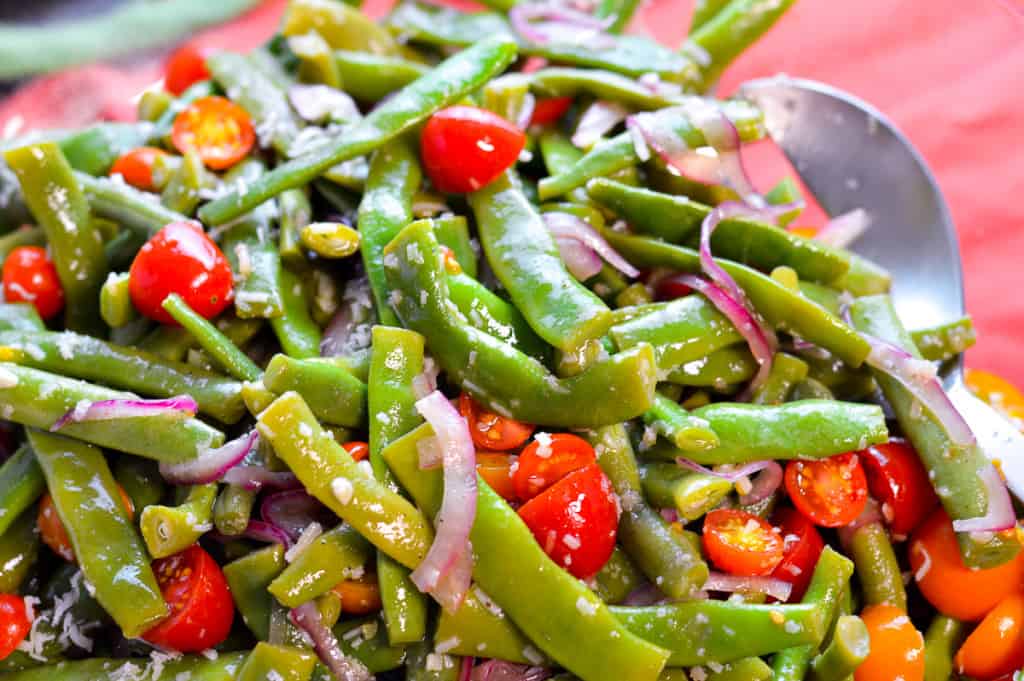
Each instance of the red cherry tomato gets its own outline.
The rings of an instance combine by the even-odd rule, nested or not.
[[[209,79],[211,75],[206,66],[205,61],[209,51],[188,43],[171,54],[165,65],[165,89],[173,95],[180,95],[194,83]]]
[[[153,567],[164,598],[169,606],[170,614],[167,618],[144,634],[143,638],[151,643],[180,652],[197,652],[216,646],[225,640],[232,625],[235,607],[228,585],[220,568],[210,555],[197,544],[177,554],[154,561]]]
[[[358,441],[352,441],[342,444],[343,448],[349,453],[353,460],[357,462],[365,460],[369,457],[369,447],[366,442]]]
[[[31,629],[31,624],[24,601],[21,597],[11,594],[0,594],[0,660],[4,659],[10,655],[25,638]]]
[[[774,523],[780,528],[783,541],[783,558],[770,575],[793,585],[789,602],[798,602],[805,593],[820,555],[824,547],[824,542],[814,525],[795,509],[786,506],[774,514]]]
[[[595,575],[607,561],[614,548],[617,534],[619,506],[610,481],[597,464],[591,464],[570,474],[531,500],[519,509],[519,514],[549,557],[578,578],[585,579]]]
[[[689,295],[693,292],[692,288],[681,282],[674,276],[663,278],[657,282],[655,290],[656,296],[658,300],[672,300]]]
[[[574,471],[597,462],[594,450],[589,443],[578,436],[566,433],[538,433],[532,442],[524,448],[520,455],[517,468],[513,474],[513,483],[519,500],[527,501]]]
[[[477,452],[476,461],[477,472],[484,481],[498,494],[508,501],[516,501],[517,497],[513,481],[513,466],[516,460],[514,456],[498,452]]]
[[[172,293],[180,295],[191,308],[206,319],[216,316],[230,303],[233,289],[232,273],[227,260],[217,245],[205,234],[196,222],[179,222],[167,225],[142,246],[131,266],[129,274],[129,290],[134,307],[145,316],[164,324],[177,324],[161,306],[165,298]]]
[[[565,96],[567,97],[557,97],[541,98],[537,99],[530,121],[530,125],[546,125],[557,122],[573,103],[573,97]]]
[[[207,167],[216,170],[222,170],[231,167],[244,158],[255,144],[255,133],[249,114],[238,105],[223,97],[209,96],[195,100],[175,118],[172,130],[172,142],[182,154],[194,149]]]
[[[534,426],[487,411],[467,394],[463,393],[459,399],[459,411],[468,423],[474,444],[479,448],[492,451],[505,451],[519,447],[528,439],[534,430]]]
[[[797,509],[815,524],[826,527],[836,527],[847,525],[859,516],[867,502],[867,482],[857,454],[851,452],[823,459],[811,461],[795,460],[787,465],[784,478],[786,490]]]
[[[453,106],[437,112],[427,122],[421,136],[421,156],[427,172],[434,185],[441,191],[451,193],[465,193],[475,191],[489,184],[516,162],[525,144],[525,133],[508,121],[492,112],[469,106]]]
[[[158,157],[166,156],[167,152],[154,147],[138,147],[127,152],[118,158],[111,167],[109,175],[121,175],[126,183],[144,191],[155,191],[152,173],[154,163]]]
[[[781,534],[765,520],[751,513],[736,509],[720,509],[709,512],[705,517],[702,540],[708,558],[721,570],[734,575],[749,576],[769,575],[780,564],[784,555],[784,543]]]
[[[933,489],[926,471],[914,449],[903,440],[894,439],[887,443],[873,446],[859,453],[860,459],[864,466],[871,495],[881,503],[882,514],[895,537],[906,537],[931,511],[938,503],[938,498]]]
[[[64,306],[64,292],[56,270],[45,249],[37,246],[22,246],[12,249],[3,263],[2,278],[4,298],[8,302],[23,302],[32,303],[41,317],[45,319],[53,318]]]

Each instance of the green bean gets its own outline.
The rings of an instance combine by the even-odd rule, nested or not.
[[[707,674],[706,681],[767,681],[772,678],[772,668],[758,657],[748,657],[728,663],[717,669],[713,668],[709,665],[710,670]]]
[[[712,449],[719,445],[718,437],[710,428],[706,421],[690,414],[676,402],[657,393],[651,408],[643,414],[644,423],[652,427],[662,436],[669,440],[677,447],[685,451],[698,451]]]
[[[112,328],[121,327],[138,318],[138,314],[133,307],[129,291],[129,277],[127,273],[117,273],[111,272],[102,286],[100,296],[100,315],[105,323]]]
[[[138,349],[157,356],[168,361],[183,362],[189,350],[195,347],[194,339],[188,331],[180,327],[165,325],[158,325],[137,343]]]
[[[139,146],[143,146],[152,134],[154,125],[147,123],[116,123],[107,122],[95,124],[62,138],[57,144],[73,169],[95,176],[106,175],[119,156]]]
[[[224,486],[219,493],[213,508],[213,523],[218,532],[226,536],[237,536],[242,534],[248,526],[257,495],[256,491],[247,489],[242,486],[229,484]]]
[[[934,361],[944,361],[952,358],[964,352],[975,344],[976,340],[975,331],[970,317],[966,316],[943,324],[910,332],[911,338],[924,359]]]
[[[895,606],[905,611],[907,607],[907,597],[899,564],[885,528],[880,522],[870,522],[854,531],[850,540],[849,552],[856,567],[856,573],[859,579],[864,602],[868,605],[887,604]]]
[[[163,496],[165,489],[164,481],[155,462],[131,456],[120,456],[114,465],[113,474],[119,486],[125,491],[132,503],[132,507],[138,512],[150,505],[158,503]]]
[[[925,648],[924,654],[925,662],[924,681],[947,681],[952,677],[954,666],[954,654],[964,639],[966,632],[965,626],[962,622],[941,614],[935,614],[924,636]]]
[[[757,371],[758,366],[749,350],[744,345],[734,345],[716,350],[704,357],[687,362],[670,371],[664,380],[680,386],[711,387],[721,392],[751,379]]]
[[[301,82],[323,84],[333,88],[340,89],[343,83],[330,46],[317,31],[311,31],[304,34],[290,37],[287,41],[290,51],[298,58],[299,62],[296,74]]]
[[[218,487],[216,483],[191,486],[184,501],[178,506],[151,505],[142,509],[140,517],[140,530],[150,555],[154,558],[163,558],[176,554],[194,544],[203,534],[212,529],[213,509]]]
[[[345,92],[361,102],[377,102],[389,94],[407,85],[423,75],[429,70],[427,66],[404,58],[349,50],[336,50],[333,55]]]
[[[856,297],[876,295],[888,293],[891,287],[891,276],[884,268],[862,257],[852,253],[848,253],[850,264],[850,268],[844,276],[832,284],[836,287],[848,292]]]
[[[433,652],[433,647],[427,640],[410,646],[406,650],[406,681],[457,681],[460,677],[462,666],[472,664],[469,659],[454,660],[448,655],[440,655]]]
[[[187,150],[181,163],[169,176],[161,194],[161,203],[169,210],[188,215],[192,214],[201,201],[201,190],[211,184],[202,159],[195,150]]]
[[[399,45],[395,38],[381,25],[375,22],[355,8],[336,2],[324,2],[320,0],[293,0],[289,3],[282,21],[281,33],[286,36],[297,36],[312,31],[318,32],[332,48],[352,50],[377,54],[396,54],[399,50]]]
[[[366,422],[367,409],[366,404],[367,392],[366,385],[332,359],[294,359],[282,354],[273,356],[263,376],[263,383],[271,391],[280,394],[293,390],[298,391],[318,418],[332,424],[354,427],[359,427]]]
[[[95,681],[99,679],[134,678],[144,678],[148,681],[176,681],[186,675],[193,681],[223,681],[234,679],[247,654],[243,652],[222,653],[215,660],[199,656],[185,656],[157,663],[153,658],[122,658],[110,659],[98,657],[73,661],[66,661],[4,675],[3,681],[52,681],[56,679],[63,681]]]
[[[188,217],[149,199],[150,195],[122,182],[106,178],[95,178],[77,171],[74,176],[81,188],[93,213],[98,216],[112,220],[126,227],[148,236],[155,233],[169,223],[190,221]]]
[[[262,375],[262,371],[228,338],[213,324],[192,310],[178,294],[171,293],[162,303],[163,309],[189,332],[201,348],[209,354],[234,378],[244,381],[256,381]]]
[[[274,578],[267,589],[279,602],[288,607],[296,607],[329,591],[346,578],[355,577],[372,555],[372,547],[357,531],[347,524],[342,523],[321,535]]]
[[[279,544],[275,544],[248,554],[224,566],[223,571],[236,606],[245,624],[259,640],[269,641],[271,609],[273,600],[267,590],[269,586],[285,567],[284,547]]]
[[[449,273],[447,277],[448,290],[452,301],[465,316],[471,326],[511,345],[528,355],[542,361],[550,354],[548,347],[533,330],[516,307],[498,296],[485,286],[467,274],[459,273]]]
[[[39,532],[36,523],[36,510],[31,508],[23,511],[19,516],[0,516],[0,521],[6,521],[0,534],[0,593],[18,593],[22,585],[31,575],[39,554],[40,542]]]
[[[836,398],[829,388],[820,382],[813,378],[807,377],[794,385],[789,396],[793,401],[808,400],[832,400]]]
[[[406,648],[389,644],[385,628],[377,616],[341,622],[333,629],[343,653],[360,661],[373,674],[382,673],[399,667],[405,662]]]
[[[603,100],[616,102],[638,110],[652,110],[669,106],[680,101],[680,97],[656,93],[640,84],[634,79],[613,72],[594,69],[586,69],[559,67],[548,67],[531,74],[529,81],[531,87],[538,95],[546,97],[576,97],[587,95]]]
[[[608,561],[594,577],[592,588],[601,600],[607,603],[618,603],[624,600],[631,592],[642,584],[644,577],[640,571],[621,548],[616,547]]]
[[[516,121],[524,110],[528,96],[530,96],[530,76],[519,73],[510,73],[492,80],[481,89],[480,98],[482,107],[496,113],[507,120]]]
[[[27,445],[23,445],[0,466],[0,536],[3,536],[5,532],[20,514],[33,505],[45,490],[45,479],[32,451]]]
[[[305,265],[307,261],[301,247],[299,236],[300,231],[312,221],[312,208],[306,191],[302,189],[291,189],[281,193],[278,198],[279,215],[279,251],[282,259],[288,266],[297,267]]]
[[[710,57],[710,63],[702,66],[702,79],[705,87],[712,85],[735,58],[771,28],[793,3],[794,0],[783,0],[771,3],[760,3],[755,0],[732,0],[712,17],[690,34],[689,41],[705,52]]]
[[[316,663],[316,656],[309,652],[292,647],[280,646],[259,642],[245,660],[237,674],[238,681],[264,681],[271,679],[278,681],[308,681]]]
[[[689,522],[698,518],[718,506],[733,489],[732,483],[718,476],[687,471],[674,464],[666,463],[652,463],[641,467],[641,476],[644,494],[650,503],[657,508],[675,508],[683,522]]]
[[[279,272],[280,293],[282,304],[282,314],[270,320],[270,324],[284,351],[288,356],[298,359],[318,358],[320,353],[321,329],[312,318],[307,303],[307,299],[303,294],[302,283],[299,276],[286,266],[281,266]],[[247,380],[255,380],[254,377]]]
[[[0,236],[0,262],[5,260],[10,252],[16,248],[23,246],[43,246],[46,242],[46,236],[44,230],[40,227],[22,226],[6,234]]]
[[[732,0],[698,0],[695,5],[689,31],[690,35],[717,15]]]
[[[442,215],[432,219],[433,226],[436,237],[440,244],[450,249],[465,275],[476,280],[478,274],[477,257],[469,232],[468,221],[464,216],[454,215]]]
[[[511,622],[505,612],[478,586],[474,586],[467,595],[459,609],[453,612],[441,610],[434,642],[445,642],[449,652],[454,655],[489,657],[521,664],[535,663],[543,660],[543,654],[536,650],[529,639]]]
[[[828,645],[811,663],[811,680],[816,681],[845,681],[868,656],[870,649],[870,639],[866,624],[857,616],[843,615],[838,618],[831,641]]]
[[[607,18],[612,18],[611,22],[606,30],[611,33],[621,33],[627,26],[641,3],[637,0],[602,0],[595,12],[596,16]]]
[[[284,57],[278,57],[271,49],[270,45],[265,45],[252,50],[247,55],[252,64],[269,79],[278,90],[285,92],[294,84],[294,78],[287,72]]]
[[[765,382],[755,390],[751,400],[753,404],[770,405],[778,405],[784,403],[792,388],[806,378],[809,367],[805,362],[791,355],[779,352],[775,354],[772,361],[772,367]]]
[[[313,253],[323,258],[330,259],[337,259],[346,257],[356,252],[359,248],[361,238],[360,233],[341,222],[320,222],[307,225],[300,232],[300,239],[303,245]]]

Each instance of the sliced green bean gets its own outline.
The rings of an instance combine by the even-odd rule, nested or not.
[[[151,195],[122,182],[113,179],[93,177],[77,171],[74,176],[83,191],[94,214],[111,220],[148,236],[155,233],[166,225],[175,222],[187,222],[190,218],[149,199]]]
[[[372,556],[372,546],[350,525],[342,523],[321,535],[274,578],[267,588],[279,602],[288,607],[296,607],[329,591],[346,578],[354,578]]]
[[[837,620],[831,640],[826,648],[811,661],[811,681],[845,681],[868,656],[870,649],[870,637],[866,626],[860,618],[852,615],[842,615]]]
[[[970,316],[965,316],[950,322],[935,326],[910,332],[911,338],[924,359],[934,361],[944,361],[952,358],[964,352],[975,344],[976,340],[975,331]]]
[[[304,359],[320,357],[321,330],[311,316],[299,275],[286,266],[281,266],[279,273],[280,294],[282,305],[282,315],[270,319],[270,324],[286,355],[297,359]]]
[[[32,575],[39,552],[41,542],[37,525],[37,514],[35,509],[27,509],[14,518],[0,517],[0,521],[7,520],[0,535],[0,593],[18,593],[25,582]]]
[[[269,586],[285,567],[284,547],[279,544],[274,544],[244,556],[225,565],[223,571],[236,606],[245,624],[259,640],[268,641],[270,636],[270,623],[273,600],[267,590]]]
[[[642,417],[645,423],[652,427],[677,447],[685,451],[698,451],[716,448],[720,443],[717,436],[706,421],[689,413],[676,402],[657,393],[651,408]]]
[[[644,494],[650,503],[657,508],[674,508],[685,523],[701,517],[718,506],[733,489],[733,484],[722,477],[685,470],[672,463],[652,463],[641,467],[641,476]]]
[[[665,378],[667,382],[680,386],[709,387],[721,392],[729,391],[730,387],[749,381],[755,374],[759,366],[749,351],[744,345],[735,345],[719,349],[704,357],[687,362],[670,371]]]
[[[377,102],[389,94],[409,84],[425,74],[429,70],[427,66],[404,58],[349,50],[336,50],[333,55],[345,92],[361,102]]]
[[[140,517],[140,530],[150,555],[154,558],[163,558],[176,554],[192,545],[204,534],[213,528],[213,506],[215,502],[218,488],[216,483],[191,486],[184,501],[179,506],[150,505],[142,509]]]
[[[113,471],[114,476],[119,486],[125,491],[137,513],[148,506],[158,503],[162,499],[165,489],[165,485],[156,463],[152,461],[132,456],[120,456],[115,464]]]
[[[465,275],[475,279],[478,273],[477,254],[478,245],[475,246],[470,236],[467,219],[463,216],[457,215],[442,215],[432,219],[434,231],[437,239],[440,244],[450,249]]]
[[[772,367],[765,382],[755,390],[751,400],[753,404],[772,405],[778,405],[785,402],[792,388],[807,377],[809,367],[805,362],[791,355],[779,352],[775,354],[772,361]]]
[[[605,602],[611,604],[618,603],[624,600],[629,594],[643,583],[644,576],[622,549],[617,546],[608,561],[594,577],[592,587],[595,593]]]
[[[366,423],[367,413],[366,401],[367,391],[365,384],[332,359],[295,359],[279,353],[271,359],[263,376],[263,383],[271,391],[280,394],[293,390],[299,392],[318,418],[332,424],[353,427],[358,427]]]
[[[712,85],[735,58],[767,32],[790,7],[795,0],[782,0],[770,3],[761,3],[756,0],[732,0],[690,35],[688,40],[709,55],[710,63],[701,66],[704,87]]]
[[[854,532],[850,541],[849,551],[856,568],[856,573],[860,582],[863,599],[866,605],[889,604],[905,611],[907,606],[907,597],[899,564],[885,528],[880,522],[872,522],[862,526]]]
[[[264,681],[271,679],[278,681],[308,681],[311,675],[317,660],[316,656],[311,652],[288,646],[271,645],[260,641],[245,660],[238,671],[237,681]]]
[[[924,636],[925,648],[924,654],[925,662],[924,681],[948,681],[952,676],[954,668],[954,654],[961,644],[966,634],[966,627],[962,622],[941,614],[935,614]]]
[[[259,367],[214,325],[192,310],[178,294],[171,294],[163,301],[162,306],[169,314],[191,334],[200,347],[208,353],[232,376],[241,381],[255,381],[263,374]]]
[[[452,612],[441,610],[434,642],[446,642],[446,648],[451,645],[449,652],[455,655],[489,657],[521,664],[531,664],[543,659],[543,655],[533,647],[531,642],[508,618],[505,611],[477,586],[470,590],[458,611]]]
[[[32,451],[27,445],[23,445],[0,466],[0,536],[2,536],[19,515],[35,503],[45,490],[46,484],[43,474]]]

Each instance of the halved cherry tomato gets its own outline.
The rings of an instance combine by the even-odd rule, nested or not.
[[[167,618],[143,635],[144,639],[154,644],[180,652],[198,652],[218,645],[225,640],[231,628],[235,608],[228,585],[220,568],[211,556],[197,544],[175,555],[154,561],[153,569],[170,612]]]
[[[445,270],[450,274],[459,274],[463,271],[461,265],[455,255],[454,251],[446,246],[442,245],[440,248],[443,255]]]
[[[341,609],[343,613],[358,615],[364,615],[379,611],[382,606],[381,596],[377,576],[372,573],[368,573],[357,579],[344,580],[332,589],[341,598]]]
[[[366,442],[358,441],[352,441],[342,444],[343,448],[349,453],[353,460],[357,462],[365,460],[369,457],[369,446]]]
[[[785,487],[795,507],[815,524],[826,527],[837,527],[849,524],[863,511],[868,496],[866,476],[856,453],[851,452],[823,459],[810,461],[798,460],[790,461],[785,470]]]
[[[806,225],[794,225],[788,227],[787,230],[789,233],[808,238],[814,238],[820,230],[820,228],[816,226]]]
[[[109,176],[121,175],[126,183],[144,191],[155,191],[152,173],[154,163],[158,157],[167,156],[167,152],[155,147],[138,147],[127,152],[119,157],[112,166],[109,172]]]
[[[931,511],[938,503],[938,498],[933,489],[927,473],[916,452],[909,444],[900,439],[892,439],[887,443],[873,446],[858,453],[866,474],[871,495],[881,503],[881,511],[895,538],[906,537]]]
[[[596,463],[574,471],[521,507],[518,513],[549,557],[578,578],[585,579],[597,573],[610,557],[615,546],[618,524],[619,505],[610,481]]]
[[[175,118],[172,130],[172,142],[182,154],[194,149],[207,167],[216,170],[222,170],[233,166],[245,157],[255,144],[255,132],[248,113],[232,101],[220,96],[209,96],[195,100]]]
[[[476,467],[478,473],[494,491],[508,501],[515,501],[517,497],[513,479],[513,466],[517,458],[508,454],[497,452],[477,452],[476,459]]]
[[[468,423],[474,444],[481,449],[493,451],[507,451],[521,446],[532,435],[535,426],[501,416],[486,410],[467,394],[463,393],[459,399],[459,411]]]
[[[142,246],[130,267],[129,290],[133,304],[140,313],[156,321],[172,325],[176,323],[161,306],[165,298],[172,293],[179,294],[195,312],[207,319],[216,316],[229,304],[234,287],[230,266],[218,246],[205,234],[196,222],[178,222],[167,225]]]
[[[1001,412],[1017,425],[1018,429],[1024,430],[1024,396],[1018,388],[1004,379],[993,373],[977,369],[968,368],[965,373],[965,384],[972,393]]]
[[[770,575],[793,585],[789,602],[797,602],[803,597],[811,578],[819,557],[825,545],[815,526],[796,509],[785,507],[776,512],[773,519],[776,526],[780,528],[783,542],[783,558]]]
[[[524,448],[520,455],[516,469],[513,474],[513,481],[517,495],[521,501],[527,501],[574,471],[596,462],[596,457],[593,447],[585,440],[575,435],[566,433],[538,433],[532,442]]]
[[[45,493],[40,502],[37,513],[37,523],[42,541],[55,553],[68,562],[76,562],[76,557],[67,531],[57,512],[50,493]],[[118,489],[124,506],[130,518],[134,519],[134,507],[130,498],[122,487],[118,484]]]
[[[962,645],[955,658],[955,667],[960,674],[984,681],[1012,672],[1024,666],[1024,594],[1018,592],[1008,596],[998,603],[982,620]]]
[[[530,125],[545,125],[557,122],[573,103],[573,97],[565,96],[567,97],[558,97],[538,98],[535,104],[530,120]]]
[[[12,594],[0,594],[0,660],[3,660],[10,655],[25,638],[31,629],[31,622],[23,599],[19,596]]]
[[[689,295],[693,292],[693,289],[687,285],[679,281],[674,276],[661,278],[657,283],[655,287],[656,298],[663,301],[672,300]]]
[[[64,307],[64,292],[55,267],[44,248],[36,246],[21,246],[11,250],[3,263],[2,278],[4,299],[8,302],[23,302],[32,303],[42,319],[50,319]]]
[[[965,621],[978,621],[1001,600],[1024,587],[1024,552],[1003,565],[987,569],[970,569],[963,563],[951,521],[945,511],[940,506],[913,532],[909,546],[909,562],[919,589],[926,599],[943,614]]]
[[[709,512],[705,517],[702,539],[706,554],[719,569],[730,574],[748,576],[769,575],[780,564],[784,556],[784,543],[780,532],[765,520],[751,513],[736,509],[719,509]]]
[[[421,156],[426,170],[435,187],[441,191],[451,193],[465,193],[475,191],[489,184],[516,162],[525,144],[524,132],[497,114],[480,108],[459,105],[443,109],[431,116],[424,128],[421,137]]]
[[[868,658],[855,670],[854,681],[922,681],[924,677],[924,642],[921,633],[915,629],[906,613],[899,608],[886,604],[865,607],[860,616],[867,627],[870,638],[870,652]]]
[[[209,51],[191,44],[187,44],[178,49],[170,55],[165,65],[165,75],[164,84],[167,91],[174,95],[180,95],[194,83],[209,79],[211,75],[205,63]]]

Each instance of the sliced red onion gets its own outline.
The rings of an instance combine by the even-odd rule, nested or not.
[[[590,105],[581,116],[571,140],[574,145],[582,149],[587,149],[598,141],[617,125],[627,118],[630,112],[626,107],[619,103],[605,100],[597,100]]]
[[[755,504],[771,496],[779,487],[783,480],[783,469],[775,460],[765,462],[769,465],[762,469],[752,483],[750,491],[740,495],[739,500],[740,504],[745,505]]]
[[[664,97],[674,97],[682,94],[682,88],[679,84],[664,81],[660,78],[659,74],[655,72],[649,72],[642,75],[638,78],[638,83],[652,94]]]
[[[301,489],[293,489],[270,494],[264,498],[260,507],[260,516],[263,521],[284,530],[293,541],[298,539],[307,526],[315,522],[325,525],[330,525],[334,519],[331,513],[316,499]]]
[[[251,491],[259,491],[265,487],[276,489],[290,489],[301,487],[301,483],[293,473],[285,471],[284,472],[272,471],[261,465],[254,465],[250,466],[237,466],[227,471],[221,480],[225,483],[240,486]]]
[[[622,606],[641,607],[653,605],[664,602],[666,598],[665,594],[650,582],[645,582],[628,594],[622,602]]]
[[[292,544],[292,540],[285,530],[270,523],[256,520],[250,520],[247,527],[241,536],[252,540],[270,543],[279,543],[289,548]]]
[[[255,448],[258,441],[258,433],[253,430],[246,434],[218,448],[204,450],[197,459],[180,464],[160,463],[159,470],[165,480],[175,485],[198,484],[206,484],[219,480],[231,469],[238,465]]]
[[[567,213],[556,211],[552,211],[542,214],[545,224],[550,232],[555,236],[556,240],[571,239],[580,243],[595,252],[610,265],[628,277],[634,278],[639,276],[639,271],[614,249],[610,245],[596,230],[577,216]]]
[[[678,512],[676,509],[668,508],[662,508],[659,512],[663,519],[670,523],[678,522],[680,520]]]
[[[856,241],[871,225],[872,220],[869,214],[862,208],[858,208],[831,219],[824,227],[815,234],[814,239],[832,247],[841,248],[846,248]]]
[[[868,497],[867,501],[864,508],[857,518],[847,525],[842,527],[838,528],[837,532],[841,545],[848,550],[851,545],[853,536],[857,530],[866,525],[874,523],[885,523],[885,519],[880,506],[876,500],[872,497]]]
[[[775,462],[771,460],[765,460],[752,462],[738,466],[717,466],[712,469],[684,457],[678,457],[675,462],[681,467],[693,471],[721,478],[734,483],[742,478],[755,474],[772,466]]]
[[[637,126],[633,117],[629,117],[626,121],[626,128],[632,142],[635,154],[640,162],[647,162],[651,157],[651,152],[644,135],[641,129]]]
[[[543,667],[522,665],[495,659],[485,661],[473,668],[470,677],[471,681],[543,681],[551,677],[551,672]]]
[[[614,18],[599,19],[590,14],[578,11],[555,2],[527,3],[516,4],[508,13],[512,29],[525,40],[540,45],[552,43],[573,45],[586,44],[593,48],[606,48],[615,44],[614,38],[605,33]]]
[[[475,658],[473,657],[462,657],[459,662],[460,666],[460,671],[458,681],[471,681]]]
[[[50,431],[54,433],[70,423],[77,423],[164,415],[177,416],[184,418],[195,416],[199,406],[191,396],[183,395],[170,398],[149,400],[137,398],[121,398],[91,402],[83,400],[66,413],[51,426]]]
[[[472,549],[471,543],[467,541],[466,550],[461,553],[447,573],[443,575],[431,593],[434,598],[446,611],[453,612],[457,611],[461,605],[471,585],[473,564]]]
[[[978,474],[985,485],[988,498],[987,513],[983,516],[974,518],[953,520],[953,529],[958,532],[995,532],[1013,528],[1016,524],[1016,519],[1011,500],[1009,494],[1003,481],[995,467],[992,463],[986,463]]]
[[[536,105],[536,98],[533,94],[528,92],[523,98],[522,105],[516,116],[515,124],[522,130],[526,130],[530,125]]]
[[[475,463],[475,450],[467,422],[441,392],[435,391],[415,403],[416,409],[431,426],[442,448],[444,475],[444,490],[441,508],[436,520],[437,533],[424,561],[411,573],[411,580],[425,593],[434,593],[447,575],[454,572],[455,582],[445,582],[442,592],[444,601],[440,604],[450,610],[458,607],[469,588],[472,558],[469,537],[476,514],[477,496],[477,483]]]
[[[777,578],[761,576],[737,576],[711,571],[703,587],[704,590],[711,591],[729,593],[737,592],[765,594],[781,602],[787,601],[792,591],[792,584]]]
[[[312,642],[315,651],[320,660],[331,672],[337,681],[373,681],[374,677],[360,661],[345,655],[332,631],[324,624],[314,601],[310,601],[290,610],[289,620],[308,635]]]
[[[297,84],[290,87],[288,91],[288,98],[293,108],[304,120],[315,123],[323,122],[329,119],[350,120],[357,118],[360,114],[358,107],[353,99],[346,93],[330,86],[319,84],[312,85],[302,84]]]
[[[436,437],[428,437],[422,439],[417,442],[417,448],[419,456],[419,468],[422,470],[433,470],[443,465],[443,452],[439,442]]]
[[[574,239],[566,238],[556,238],[556,244],[559,249],[560,256],[569,272],[579,281],[586,281],[600,272],[603,266],[603,262],[597,253],[582,243]]]
[[[417,399],[422,398],[437,389],[437,379],[440,373],[440,368],[436,361],[429,355],[424,358],[424,366],[423,371],[414,378],[412,383],[413,391]]]

